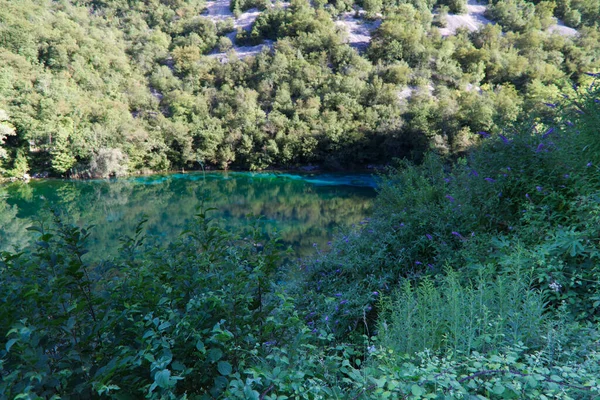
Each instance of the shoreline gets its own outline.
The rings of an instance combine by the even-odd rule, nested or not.
[[[196,173],[233,172],[262,173],[288,173],[292,172],[305,174],[316,173],[346,173],[350,174],[369,173],[377,173],[385,170],[390,164],[370,164],[360,167],[344,169],[336,169],[326,168],[320,165],[314,165],[310,164],[303,166],[292,168],[284,168],[270,167],[265,169],[259,170],[238,169],[234,168],[225,170],[212,168],[211,167],[200,169],[181,169],[161,171],[145,170],[137,170],[131,173],[118,176],[111,176],[106,178],[98,177],[87,177],[75,176],[67,177],[53,176],[48,171],[34,173],[30,175],[26,173],[23,177],[0,177],[0,185],[19,182],[24,183],[29,183],[30,181],[49,180],[73,180],[77,181],[106,180],[125,178],[159,175]]]

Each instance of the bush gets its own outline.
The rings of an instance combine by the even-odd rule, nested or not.
[[[133,237],[124,238],[120,258],[95,264],[86,263],[85,243],[90,231],[66,225],[57,214],[52,229],[42,225],[33,228],[40,234],[35,249],[25,253],[2,253],[0,260],[0,290],[4,306],[0,311],[0,335],[7,340],[0,351],[3,383],[0,387],[0,397],[76,396],[81,399],[102,395],[159,398],[176,398],[188,392],[217,398],[227,387],[232,376],[243,370],[247,362],[260,355],[265,343],[288,336],[287,329],[295,324],[292,319],[276,319],[277,309],[286,313],[285,296],[278,297],[269,289],[281,256],[274,242],[258,249],[255,245],[260,239],[255,229],[245,240],[228,234],[212,222],[204,212],[200,212],[195,226],[183,234],[180,240],[162,249],[145,248],[141,222]]]
[[[90,162],[89,169],[91,176],[95,178],[103,178],[123,176],[127,174],[128,166],[127,168],[128,156],[119,149],[101,148],[94,154],[93,154]]]

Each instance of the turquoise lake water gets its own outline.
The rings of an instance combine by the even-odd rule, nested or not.
[[[50,208],[59,209],[68,222],[80,226],[95,225],[89,240],[90,255],[94,257],[107,257],[115,253],[122,235],[131,235],[138,222],[146,215],[145,232],[151,240],[158,243],[172,241],[192,221],[200,206],[215,208],[211,216],[220,220],[228,230],[240,230],[260,217],[258,224],[268,238],[278,235],[286,246],[291,246],[297,256],[310,255],[316,247],[325,247],[338,228],[359,223],[370,215],[374,197],[376,182],[369,174],[314,174],[223,172],[195,173],[156,175],[105,180],[80,181],[64,180],[43,180],[0,186],[0,250],[31,243],[34,235],[26,229],[37,221],[50,221]]]

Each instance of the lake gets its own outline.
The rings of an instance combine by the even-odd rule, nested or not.
[[[297,256],[313,254],[315,246],[322,248],[330,241],[337,228],[358,224],[370,215],[375,193],[375,181],[370,174],[308,174],[229,172],[194,172],[101,180],[82,181],[70,180],[38,180],[27,183],[14,183],[0,187],[0,250],[31,243],[33,234],[26,229],[36,221],[50,221],[50,209],[55,208],[63,212],[67,221],[79,226],[95,225],[89,240],[90,257],[105,257],[116,253],[121,235],[131,235],[138,222],[146,215],[145,232],[152,241],[163,242],[174,240],[192,219],[202,205],[217,209],[209,215],[220,220],[228,230],[240,230],[260,217],[257,223],[267,238],[278,234],[285,246],[291,246]]]

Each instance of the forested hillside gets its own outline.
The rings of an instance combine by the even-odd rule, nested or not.
[[[430,148],[442,155],[460,154],[480,139],[476,132],[510,132],[513,125],[524,121],[543,123],[556,112],[550,105],[591,82],[600,62],[599,4],[596,0],[546,1],[502,0],[479,6],[461,1],[404,1],[374,0],[333,2],[294,0],[290,3],[271,4],[267,1],[234,1],[229,4],[233,17],[255,8],[253,24],[214,16],[214,4],[196,0],[78,0],[0,0],[0,170],[3,175],[21,177],[26,173],[49,172],[57,176],[110,176],[134,171],[197,168],[208,165],[220,168],[262,169],[272,166],[285,167],[316,163],[333,169],[388,162],[393,156],[420,159]],[[456,15],[476,7],[483,9],[478,21],[492,22],[469,27],[470,15]],[[262,45],[262,51],[240,52],[240,46]]]
[[[274,232],[266,235],[258,223],[226,229],[224,222],[212,219],[211,207],[231,202],[236,217],[247,211],[233,194],[211,202],[197,192],[192,200],[157,201],[156,190],[175,197],[174,186],[150,187],[139,193],[136,212],[158,202],[157,213],[143,215],[130,235],[123,229],[119,242],[92,258],[90,212],[99,207],[108,221],[122,228],[96,193],[66,189],[39,202],[57,205],[30,227],[20,224],[17,206],[0,198],[0,240],[13,248],[0,251],[0,398],[14,399],[428,399],[599,399],[600,393],[600,36],[598,0],[494,0],[486,4],[471,1],[303,0],[273,4],[266,0],[0,0],[0,174],[18,179],[37,172],[76,178],[115,176],[133,172],[212,167],[250,169],[318,164],[332,169],[390,163],[386,173],[380,175],[373,216],[344,229],[325,245],[312,244],[314,255],[293,261]],[[144,229],[159,218],[171,223],[170,207],[189,214],[196,206],[195,217],[174,241]],[[264,190],[263,195],[284,211],[310,218],[311,211],[302,197]],[[102,181],[117,193],[108,202],[126,202],[131,193],[122,182]],[[31,184],[12,184],[32,198]],[[242,186],[251,198],[260,182]],[[20,248],[27,230],[32,244]]]

